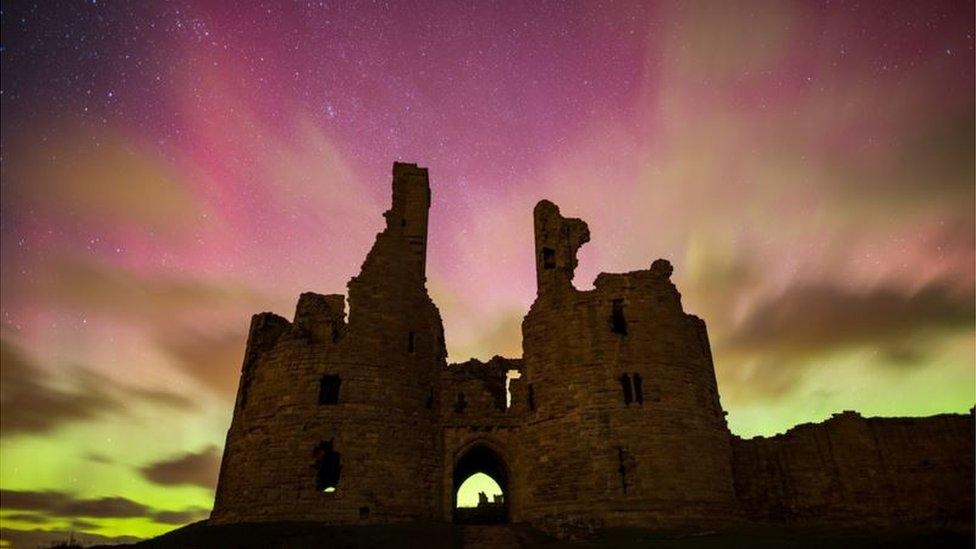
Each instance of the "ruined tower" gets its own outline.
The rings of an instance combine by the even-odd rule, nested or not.
[[[530,405],[520,433],[519,478],[531,483],[512,504],[521,519],[536,522],[559,516],[587,517],[608,525],[682,526],[714,523],[735,516],[729,435],[718,394],[704,321],[682,311],[679,293],[669,279],[672,269],[668,261],[656,260],[648,270],[617,274],[600,274],[592,291],[578,291],[572,284],[578,248],[589,240],[588,226],[581,220],[561,217],[558,206],[543,200],[534,209],[535,242],[538,295],[522,325],[524,365],[520,383]]]
[[[435,379],[446,364],[441,318],[425,287],[426,236],[430,195],[427,170],[412,164],[395,163],[393,169],[393,198],[384,229],[378,236],[358,275],[349,282],[349,319],[346,323],[343,295],[302,294],[292,322],[271,313],[257,314],[252,320],[232,424],[227,437],[212,520],[226,522],[304,519],[328,523],[385,522],[430,518],[439,511],[439,433],[433,404]]]
[[[392,205],[359,273],[348,283],[348,322],[343,295],[301,294],[292,322],[270,312],[252,317],[232,423],[228,432],[211,520],[215,522],[310,521],[332,524],[384,523],[416,520],[529,522],[551,532],[625,525],[666,529],[716,526],[736,520],[838,522],[854,517],[879,523],[971,524],[973,504],[973,419],[976,413],[919,418],[863,418],[851,411],[823,423],[803,425],[775,437],[743,440],[730,434],[719,397],[705,322],[683,311],[669,262],[659,259],[642,271],[598,275],[592,290],[580,291],[573,286],[577,250],[591,238],[585,221],[563,217],[556,205],[543,199],[533,210],[537,296],[522,324],[523,356],[447,365],[441,316],[426,291],[426,248],[430,192],[427,170],[411,164],[394,163]],[[459,486],[479,471],[494,479],[504,494],[481,508],[456,508]]]

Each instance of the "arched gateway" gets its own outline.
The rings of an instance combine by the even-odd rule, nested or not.
[[[453,522],[458,523],[503,523],[508,521],[508,502],[510,491],[509,483],[510,477],[506,464],[500,454],[486,444],[477,443],[460,452],[454,464],[452,494]],[[486,501],[482,500],[477,507],[458,507],[457,503],[458,492],[462,484],[470,477],[477,473],[482,473],[492,478],[498,485],[502,492],[502,497]]]

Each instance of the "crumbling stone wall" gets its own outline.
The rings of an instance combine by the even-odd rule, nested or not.
[[[521,372],[523,360],[496,356],[486,363],[475,360],[460,364],[452,364],[442,371],[440,389],[442,400],[440,408],[443,439],[443,462],[442,481],[444,489],[442,495],[443,520],[453,520],[457,488],[465,479],[458,476],[457,465],[469,452],[487,448],[499,458],[502,478],[494,478],[502,485],[506,502],[511,501],[513,493],[523,488],[511,477],[517,468],[519,445],[518,435],[522,417],[522,407],[507,405],[506,378],[510,371]]]
[[[730,434],[719,398],[705,322],[683,311],[669,262],[657,259],[646,270],[597,276],[593,290],[579,291],[572,284],[578,248],[591,238],[585,221],[563,217],[555,205],[544,200],[534,208],[537,296],[522,324],[524,358],[447,365],[442,320],[426,289],[425,263],[430,192],[427,170],[412,164],[394,163],[392,205],[359,274],[348,283],[348,319],[343,295],[301,294],[292,321],[268,312],[252,317],[232,423],[229,428],[211,520],[217,523],[280,520],[306,520],[343,524],[453,518],[458,484],[481,466],[506,490],[502,512],[511,521],[528,521],[552,532],[576,535],[614,524],[673,529],[688,526],[712,527],[739,520],[786,522],[906,522],[971,525],[973,510],[973,414],[920,418],[866,419],[848,412],[819,425],[802,425],[778,437],[743,440]],[[506,377],[514,369],[522,378],[510,380],[507,403]]]
[[[803,424],[771,438],[733,439],[736,490],[746,515],[753,520],[780,522],[808,522],[946,525],[972,527],[974,505],[974,428],[973,415],[946,414],[924,418],[865,418],[854,412],[843,412],[820,424]]]
[[[585,222],[563,218],[555,205],[544,200],[534,209],[538,295],[523,323],[524,373],[520,385],[533,396],[534,409],[527,412],[520,437],[522,459],[515,477],[529,485],[516,495],[514,508],[520,520],[541,521],[552,515],[595,517],[607,525],[678,526],[712,524],[735,516],[737,507],[733,493],[729,434],[719,399],[703,321],[682,311],[680,295],[670,281],[671,265],[659,259],[648,270],[619,274],[600,274],[592,291],[577,291],[572,284],[577,249],[590,238]]]
[[[398,162],[393,169],[393,203],[386,215],[386,228],[379,234],[358,276],[349,283],[350,317],[345,323],[342,296],[301,295],[293,323],[266,312],[253,318],[234,416],[228,434],[212,519],[216,522],[275,520],[315,520],[332,523],[379,522],[434,518],[440,514],[441,437],[437,411],[428,402],[435,389],[438,374],[446,365],[441,319],[424,286],[427,219],[430,197],[426,169]],[[338,462],[338,481],[330,492],[321,490],[322,463]],[[339,381],[337,403],[321,403],[325,375]]]

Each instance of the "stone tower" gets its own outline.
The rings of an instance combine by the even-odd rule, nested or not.
[[[669,279],[672,269],[668,261],[656,260],[648,270],[617,274],[600,274],[591,291],[577,291],[572,284],[578,248],[589,240],[588,226],[581,220],[564,218],[553,203],[543,200],[534,209],[535,241],[538,295],[522,325],[524,362],[520,384],[528,409],[521,425],[518,476],[527,489],[517,493],[512,512],[522,520],[545,523],[550,518],[576,516],[610,525],[674,526],[716,523],[735,516],[729,433],[719,399],[704,321],[682,311],[679,293]]]
[[[590,239],[586,222],[563,217],[555,204],[542,200],[534,209],[537,296],[522,324],[523,356],[447,365],[441,316],[426,291],[425,267],[430,193],[427,170],[411,164],[394,163],[392,205],[359,274],[348,283],[349,316],[342,295],[301,294],[292,322],[269,312],[252,317],[232,423],[228,432],[211,520],[215,522],[310,521],[331,524],[385,523],[418,520],[528,522],[557,535],[604,525],[667,529],[713,527],[738,520],[839,522],[854,517],[881,523],[971,524],[973,504],[973,413],[922,418],[863,418],[850,411],[818,425],[803,425],[776,437],[745,440],[730,435],[720,403],[707,332],[703,320],[684,312],[667,260],[655,260],[647,270],[597,276],[593,290],[579,291],[572,285],[578,248]],[[480,509],[456,506],[461,485],[478,471],[495,479],[504,495]]]
[[[230,522],[303,519],[329,523],[386,522],[432,518],[440,512],[440,439],[434,404],[435,381],[446,365],[442,320],[425,287],[426,238],[430,193],[427,170],[412,164],[395,163],[393,169],[393,206],[385,213],[386,227],[378,236],[358,275],[349,282],[349,319],[346,323],[343,295],[302,294],[292,322],[271,313],[256,314],[252,319],[234,414],[226,444],[212,518],[213,522]]]

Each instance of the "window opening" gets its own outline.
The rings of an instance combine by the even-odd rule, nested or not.
[[[338,375],[324,375],[320,381],[319,404],[326,405],[334,405],[338,403],[341,380]]]
[[[463,392],[459,392],[457,398],[455,405],[455,413],[463,413],[467,405],[464,394]]]
[[[319,444],[314,451],[316,474],[316,489],[321,492],[332,493],[336,491],[338,485],[341,469],[340,458],[340,454],[333,449],[334,439],[330,439]]]
[[[455,523],[480,524],[503,523],[507,521],[509,493],[508,476],[501,458],[496,452],[484,446],[477,446],[462,454],[454,466],[453,482],[454,500],[453,519]]]
[[[627,334],[627,322],[624,315],[624,306],[623,299],[612,299],[611,328],[612,332],[618,334],[626,336]]]
[[[410,353],[414,353],[415,347],[415,332],[411,331],[408,335],[408,352]]]
[[[637,373],[633,373],[633,386],[635,399],[638,404],[643,404],[644,400],[642,388],[642,377]]]
[[[506,372],[506,380],[505,384],[506,396],[506,409],[511,407],[512,403],[512,394],[511,385],[512,381],[521,378],[521,374],[518,370],[512,369]]]
[[[542,247],[543,261],[543,268],[548,270],[555,268],[555,249],[547,247]]]
[[[633,392],[629,374],[622,374],[619,379],[623,390],[623,396],[625,405],[628,405],[633,402]]]
[[[630,453],[630,452],[622,447],[618,447],[618,458],[619,464],[618,471],[621,481],[622,492],[626,495],[628,492],[629,484],[627,476],[629,472],[633,470],[636,464],[634,457]]]

